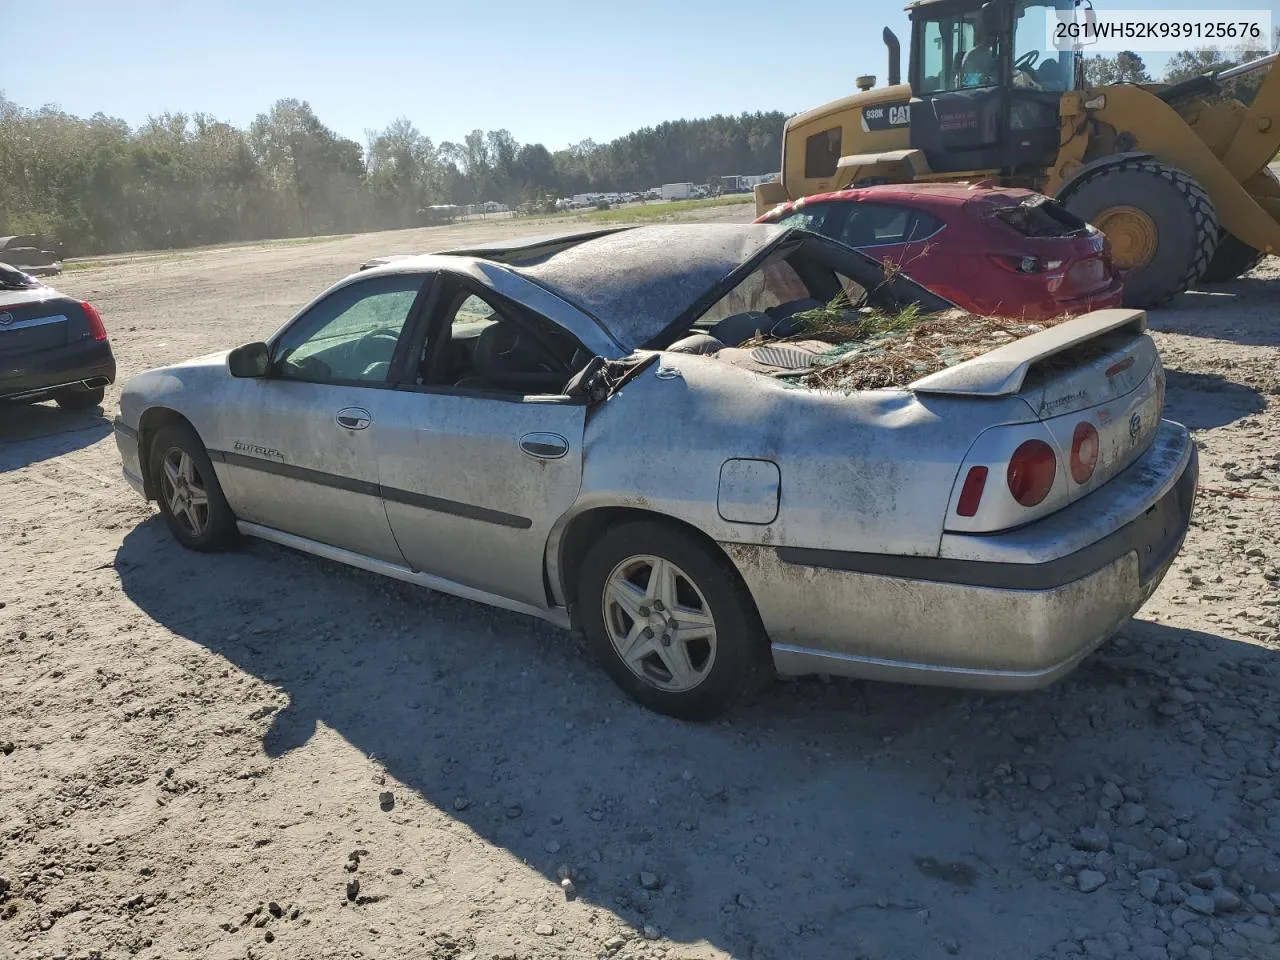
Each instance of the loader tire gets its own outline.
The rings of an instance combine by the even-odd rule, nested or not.
[[[1220,233],[1217,249],[1200,281],[1203,284],[1210,284],[1228,282],[1251,270],[1261,262],[1266,254],[1240,240],[1224,228]]]
[[[1161,306],[1200,280],[1213,258],[1218,241],[1219,225],[1215,208],[1203,188],[1186,173],[1156,160],[1136,157],[1096,170],[1070,185],[1066,196],[1059,198],[1070,211],[1108,234],[1117,267],[1124,273],[1124,306],[1141,308]]]

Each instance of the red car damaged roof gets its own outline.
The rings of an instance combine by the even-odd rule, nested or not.
[[[976,204],[998,209],[1017,205],[1035,192],[1027,189],[1000,187],[984,181],[976,183],[923,183],[887,184],[848,189],[803,197],[774,207],[758,218],[756,222],[768,221],[811,204],[832,201],[868,201],[897,202],[927,210],[957,209],[966,205]]]

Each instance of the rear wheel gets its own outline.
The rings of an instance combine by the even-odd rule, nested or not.
[[[635,521],[610,528],[588,551],[580,571],[578,597],[589,645],[612,679],[637,702],[658,712],[686,720],[710,720],[730,710],[770,676],[768,643],[751,596],[729,561],[680,528],[654,521]]]
[[[237,537],[235,518],[225,499],[205,448],[192,428],[182,423],[175,423],[161,429],[152,443],[150,453],[150,472],[161,511],[171,532],[180,543],[190,549],[207,552],[222,550],[234,543]]]
[[[1230,281],[1251,270],[1261,262],[1266,254],[1240,240],[1234,235],[1224,229],[1220,233],[1217,249],[1209,265],[1201,279],[1202,283],[1210,284]]]
[[[54,399],[60,408],[66,410],[81,410],[90,408],[101,404],[105,395],[105,388],[100,387],[92,389],[67,390],[56,394]]]
[[[1177,169],[1152,159],[1126,160],[1088,174],[1061,199],[1066,208],[1107,234],[1116,266],[1125,277],[1124,305],[1143,308],[1160,306],[1198,281],[1213,259],[1219,232],[1217,214],[1207,194],[1195,180]]]

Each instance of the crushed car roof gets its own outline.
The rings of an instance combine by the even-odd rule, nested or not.
[[[623,344],[638,348],[659,336],[678,318],[714,290],[720,282],[790,232],[788,228],[764,224],[670,224],[613,230],[578,240],[542,241],[552,249],[541,253],[535,243],[523,248],[532,256],[496,256],[515,272],[542,286],[596,318]]]

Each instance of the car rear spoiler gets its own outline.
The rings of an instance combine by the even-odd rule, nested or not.
[[[909,390],[922,393],[994,397],[1011,395],[1019,392],[1032,365],[1084,342],[1127,327],[1136,335],[1145,331],[1147,326],[1145,310],[1107,309],[1092,312],[1066,321],[1034,334],[1014,341],[980,356],[934,373],[910,384]]]

